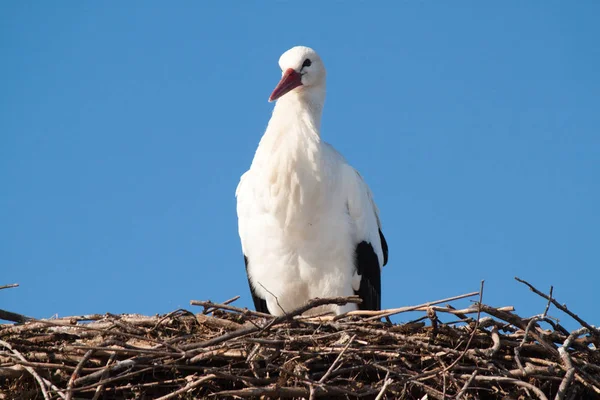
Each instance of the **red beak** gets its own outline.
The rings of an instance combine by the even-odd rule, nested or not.
[[[301,79],[301,75],[293,69],[289,68],[285,72],[282,78],[276,87],[273,91],[269,98],[269,102],[276,100],[295,88],[302,85]]]

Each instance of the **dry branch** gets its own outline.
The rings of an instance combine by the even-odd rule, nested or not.
[[[524,284],[529,287],[531,291],[542,297],[546,299],[556,307],[570,316],[574,319],[584,327],[588,329],[591,333],[597,336],[600,336],[600,330],[591,326],[586,322],[567,308],[566,305],[562,305],[553,298],[551,294],[547,295],[541,292],[528,282],[517,277],[514,279]],[[546,314],[549,307],[548,305],[544,314]]]

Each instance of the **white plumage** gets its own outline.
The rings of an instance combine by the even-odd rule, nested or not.
[[[329,297],[359,294],[363,300],[362,309],[380,309],[380,269],[387,261],[387,245],[381,232],[378,211],[369,188],[360,176],[332,146],[320,139],[320,125],[325,96],[325,69],[319,56],[310,48],[297,46],[284,53],[278,61],[284,75],[269,100],[277,100],[271,119],[256,151],[251,167],[241,178],[236,193],[239,231],[250,287],[256,308],[260,311],[281,315],[298,307],[315,297]],[[343,306],[329,306],[324,309],[340,313],[356,309],[356,305]]]

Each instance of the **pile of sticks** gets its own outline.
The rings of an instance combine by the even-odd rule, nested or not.
[[[459,399],[521,399],[600,399],[600,331],[582,320],[548,294],[544,294],[526,282],[519,280],[549,302],[543,314],[527,318],[518,316],[512,307],[494,307],[483,304],[483,282],[480,291],[420,305],[380,311],[355,311],[342,315],[302,316],[306,311],[325,304],[359,303],[360,299],[354,297],[313,300],[301,308],[279,318],[233,306],[235,298],[221,304],[204,301],[191,301],[203,309],[196,314],[181,309],[162,316],[118,315],[109,314],[38,320],[1,310],[0,317],[17,323],[0,325],[0,399],[103,399],[282,398]],[[552,305],[574,318],[582,326],[572,332],[566,330],[547,313]],[[423,318],[404,324],[392,324],[388,317],[407,311],[423,311]],[[467,309],[455,309],[448,302],[467,297],[479,297]]]

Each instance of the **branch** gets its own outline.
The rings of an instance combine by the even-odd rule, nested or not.
[[[219,304],[208,301],[191,300],[189,305],[201,306],[205,307],[205,311],[202,313],[207,313],[216,309],[220,309],[237,312],[244,315],[251,315],[260,317],[265,318],[274,318],[273,315],[250,310],[246,308],[241,308],[233,306],[223,303]]]
[[[383,399],[383,397],[389,385],[393,383],[393,379],[391,378],[389,378],[389,373],[387,373],[385,379],[384,378],[384,383],[380,391],[375,399],[375,400],[379,400]]]
[[[213,379],[217,376],[211,373],[210,375],[205,376],[194,381],[190,383],[184,387],[169,394],[161,397],[155,400],[166,400],[171,399],[180,395],[188,392],[205,382]]]
[[[11,284],[0,286],[0,290],[5,289],[11,288],[15,288],[19,286],[19,284],[15,283],[16,284]]]
[[[566,372],[564,377],[560,385],[556,395],[555,400],[562,400],[566,393],[567,389],[571,382],[575,373],[575,369],[572,363],[571,358],[568,352],[568,349],[571,345],[572,341],[581,335],[590,332],[586,327],[583,327],[571,333],[559,349],[559,353],[562,361],[564,365]]]
[[[588,329],[591,333],[597,336],[600,336],[600,331],[589,324],[568,309],[566,305],[562,305],[553,298],[541,292],[532,285],[524,280],[517,277],[514,277],[517,281],[524,284],[529,287],[531,291],[544,298],[550,302],[554,305],[560,310],[564,312],[570,316],[578,322],[584,327]]]
[[[11,312],[0,309],[0,320],[11,321],[11,322],[22,323],[32,320],[32,318],[16,313]]]
[[[410,311],[414,311],[423,308],[442,303],[461,299],[475,296],[479,294],[479,292],[472,292],[469,293],[444,299],[431,302],[429,302],[414,306],[409,306],[378,311],[360,310],[351,311],[334,317],[334,320],[338,320],[347,316],[371,316],[370,318],[366,318],[367,321],[376,320],[393,315]]]
[[[319,381],[318,383],[324,383],[333,371],[335,367],[343,355],[350,346],[356,337],[356,333],[349,341],[347,344],[339,354],[326,372]]]

